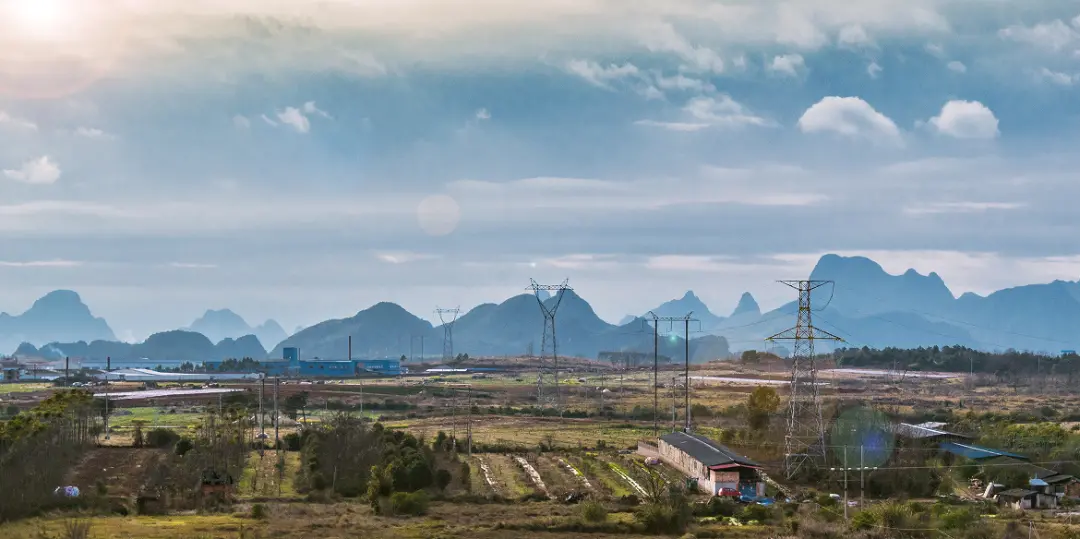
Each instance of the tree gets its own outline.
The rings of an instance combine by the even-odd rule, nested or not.
[[[143,425],[145,421],[137,420],[133,421],[134,427],[133,441],[132,446],[136,448],[142,448],[145,444],[145,442],[142,430]]]
[[[444,469],[439,469],[436,473],[435,479],[436,485],[440,491],[445,490],[452,480],[452,474],[448,470]]]
[[[770,416],[775,413],[779,409],[780,399],[775,389],[767,386],[758,386],[753,391],[748,399],[747,405],[749,426],[754,430],[763,430],[767,428],[770,420]]]
[[[297,412],[300,411],[306,423],[306,408],[308,401],[308,392],[303,392],[290,395],[285,399],[284,406],[286,414],[289,418],[295,421],[297,418]]]
[[[755,350],[745,350],[741,355],[741,361],[744,363],[756,363],[760,360],[759,352]]]

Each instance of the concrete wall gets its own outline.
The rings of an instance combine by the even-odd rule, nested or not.
[[[710,470],[700,462],[677,448],[669,444],[663,440],[659,440],[658,450],[661,461],[675,468],[687,476],[698,480],[698,486],[700,490],[714,494],[716,491],[716,486],[711,479],[710,474]]]

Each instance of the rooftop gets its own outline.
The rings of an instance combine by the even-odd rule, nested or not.
[[[945,442],[940,445],[941,450],[947,452],[974,460],[979,460],[1000,457],[1006,457],[1021,460],[1030,460],[1024,456],[995,449],[986,448],[972,445],[952,442]]]
[[[901,423],[894,425],[893,432],[899,436],[911,439],[923,439],[939,437],[952,437],[968,439],[972,437],[942,430],[940,428],[946,425],[944,423],[930,422],[932,423],[913,424]]]
[[[749,467],[760,468],[759,464],[745,457],[722,445],[702,436],[680,432],[674,432],[663,436],[661,440],[679,449],[708,467],[731,465],[738,465]]]

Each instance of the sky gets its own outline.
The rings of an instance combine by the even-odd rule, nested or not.
[[[1076,241],[1080,118],[1080,10],[1074,2],[997,0],[551,0],[537,4],[504,0],[0,0],[0,310],[18,314],[50,289],[73,289],[127,341],[186,325],[208,308],[231,308],[254,324],[273,317],[287,329],[350,315],[379,301],[393,301],[429,320],[436,306],[468,308],[523,292],[530,282],[568,282],[609,322],[693,290],[720,315],[728,314],[747,290],[767,309],[795,298],[774,280],[806,277],[824,252],[868,255],[893,273],[937,271],[956,294],[1080,276],[1080,242]]]

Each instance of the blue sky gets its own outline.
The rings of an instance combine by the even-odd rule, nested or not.
[[[185,325],[208,308],[230,307],[254,323],[272,316],[290,330],[390,299],[427,318],[436,305],[469,307],[520,293],[532,279],[570,282],[606,319],[617,320],[693,289],[722,315],[749,289],[767,308],[792,298],[772,280],[805,276],[822,253],[866,254],[897,274],[909,267],[940,273],[956,294],[1061,278],[1075,280],[1080,272],[1075,201],[1080,194],[1075,147],[1080,124],[1080,8],[1065,1],[947,0],[789,0],[551,1],[539,4],[493,0],[188,1],[82,0],[1,1],[0,36],[0,279],[0,309],[19,313],[48,289],[72,288],[125,339]]]

